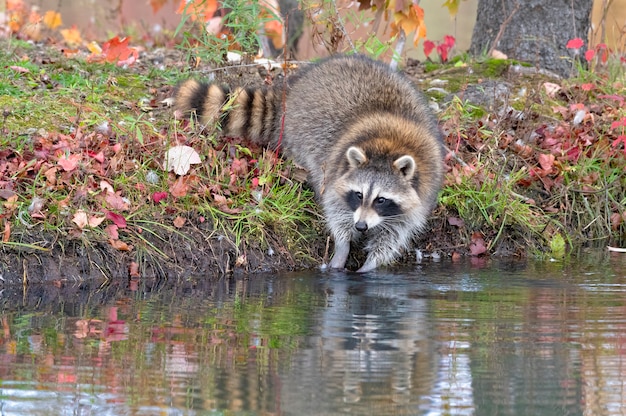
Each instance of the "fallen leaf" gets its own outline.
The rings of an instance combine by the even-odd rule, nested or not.
[[[78,167],[78,163],[81,159],[81,154],[65,154],[58,159],[58,164],[62,167],[64,171],[68,172],[72,171]]]
[[[82,44],[82,38],[79,29],[74,24],[70,29],[65,29],[59,30],[65,42],[71,47],[78,46]]]
[[[140,277],[139,268],[139,266],[137,262],[132,261],[129,265],[129,273],[130,277],[132,277],[136,278]]]
[[[545,172],[547,174],[551,173],[552,171],[555,160],[555,156],[552,154],[546,154],[540,153],[537,158],[538,161],[541,167]]]
[[[111,184],[110,184],[105,180],[101,180],[99,185],[101,190],[106,190],[108,194],[109,193],[115,193],[114,190],[114,189]]]
[[[172,171],[178,175],[185,175],[189,170],[191,164],[197,164],[201,163],[200,157],[194,149],[188,146],[181,145],[172,147],[166,152],[164,165],[166,171]]]
[[[126,211],[129,209],[129,205],[126,199],[121,196],[121,190],[115,193],[111,192],[107,192],[105,196],[105,200],[108,206],[112,209],[122,211]]]
[[[174,219],[173,223],[175,227],[180,228],[185,224],[186,219],[180,216],[178,216]]]
[[[57,167],[51,167],[44,172],[44,176],[46,177],[47,184],[48,186],[52,186],[56,185],[56,174],[58,170]]]
[[[187,194],[188,188],[188,186],[185,181],[183,176],[181,176],[171,185],[169,190],[172,195],[173,196],[177,198],[183,197]]]
[[[549,82],[543,82],[543,87],[546,93],[549,97],[554,98],[555,94],[560,90],[561,90],[561,86],[557,84]]]
[[[9,221],[5,220],[4,223],[5,227],[4,228],[2,241],[4,242],[8,242],[10,239],[11,228],[10,223]]]
[[[110,243],[112,247],[120,251],[128,251],[132,250],[133,246],[126,243],[120,240],[117,240],[109,239],[109,243]]]
[[[138,58],[138,51],[134,48],[129,47],[128,44],[130,39],[127,37],[120,39],[117,35],[103,44],[102,49],[102,54],[104,55],[106,62],[115,63],[119,65],[130,65]]]
[[[464,221],[460,218],[456,217],[448,217],[448,223],[453,226],[459,227],[463,227],[465,225]]]
[[[486,244],[483,238],[481,233],[477,232],[472,234],[470,246],[470,254],[473,256],[478,256],[485,253],[487,250]]]
[[[9,66],[10,69],[16,72],[21,73],[29,73],[30,71],[30,70],[24,67],[18,66]]]
[[[494,49],[491,54],[491,57],[498,60],[504,60],[508,59],[508,56],[504,53],[496,49]]]
[[[156,192],[152,194],[152,198],[153,202],[158,204],[160,201],[166,198],[167,198],[168,194],[167,192]]]
[[[120,228],[125,228],[127,225],[125,218],[121,215],[107,210],[105,212],[105,217],[110,220],[116,225]]]
[[[88,219],[87,215],[85,211],[81,209],[79,209],[74,215],[72,219],[72,223],[73,222],[77,225],[80,230],[84,229],[88,224]]]
[[[114,224],[110,224],[105,228],[105,232],[109,237],[111,239],[115,240],[119,239],[118,226]]]
[[[106,218],[105,216],[94,216],[96,215],[89,217],[88,225],[92,228],[98,227]]]

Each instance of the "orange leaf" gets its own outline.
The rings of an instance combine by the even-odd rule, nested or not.
[[[214,15],[218,8],[218,0],[181,0],[179,7],[176,13],[179,14],[183,14],[187,15],[194,21],[199,18],[202,18],[205,22],[210,20]]]
[[[426,27],[424,21],[424,12],[422,8],[412,3],[407,10],[398,11],[393,14],[394,20],[391,25],[392,33],[391,31],[392,36],[397,35],[401,29],[406,33],[416,32],[415,33],[413,41],[416,46],[419,40],[426,37]]]
[[[43,18],[43,22],[47,27],[51,29],[55,29],[60,26],[62,25],[62,21],[60,13],[52,10],[47,10]]]
[[[82,40],[80,32],[76,26],[77,25],[73,25],[70,29],[65,29],[59,30],[65,42],[70,46],[77,46],[82,44]]]
[[[166,4],[168,0],[149,0],[149,4],[150,4],[153,10],[153,13],[157,14],[159,10]]]
[[[5,225],[5,229],[4,229],[2,241],[4,242],[8,242],[10,238],[11,229],[9,220],[8,222],[6,219],[4,223]]]
[[[128,63],[130,61],[131,65],[138,56],[138,53],[136,49],[128,47],[129,38],[125,37],[121,39],[117,36],[104,43],[102,47],[102,51],[107,62],[120,64],[120,62]]]
[[[132,245],[128,245],[128,244],[120,240],[117,240],[109,239],[109,243],[110,243],[112,247],[120,251],[131,251],[133,247]]]
[[[183,197],[187,194],[188,190],[188,186],[185,182],[184,180],[184,176],[180,176],[176,181],[174,184],[172,184],[169,190],[172,195],[173,196],[177,198]]]

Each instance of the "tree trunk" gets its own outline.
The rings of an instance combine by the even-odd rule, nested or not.
[[[510,58],[528,62],[566,77],[572,75],[572,65],[573,51],[566,49],[567,40],[578,37],[587,40],[590,27],[590,17],[593,0],[479,0],[477,20],[472,37],[470,53],[476,55],[487,53],[495,49],[504,53]]]

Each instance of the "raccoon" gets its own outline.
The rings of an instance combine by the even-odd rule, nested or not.
[[[442,185],[443,169],[443,148],[441,134],[435,119],[423,96],[408,79],[385,64],[358,55],[330,57],[307,67],[273,87],[250,87],[231,90],[228,86],[203,83],[192,79],[182,82],[177,88],[175,98],[176,108],[186,114],[196,113],[202,123],[209,125],[220,121],[224,133],[231,136],[243,137],[270,148],[277,149],[307,170],[309,181],[323,210],[328,228],[334,240],[334,253],[329,268],[344,269],[353,241],[362,240],[368,258],[356,272],[366,272],[394,261],[424,226]]]

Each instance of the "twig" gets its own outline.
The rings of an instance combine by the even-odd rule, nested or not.
[[[350,46],[353,52],[356,53],[357,51],[350,37],[345,28],[345,25],[340,15],[337,7],[336,0],[332,0],[330,1],[334,9],[334,11],[337,21],[339,25],[339,28],[343,34],[343,37],[346,39]]]
[[[397,70],[398,62],[400,58],[406,42],[406,35],[403,29],[400,28],[397,42],[394,51],[394,55],[391,61],[390,66],[393,71]]]
[[[517,12],[520,7],[520,3],[516,3],[515,7],[513,9],[510,14],[504,21],[501,25],[497,34],[493,42],[491,47],[488,52],[488,56],[491,56],[499,41],[503,35],[504,31],[510,22],[515,13]]]

